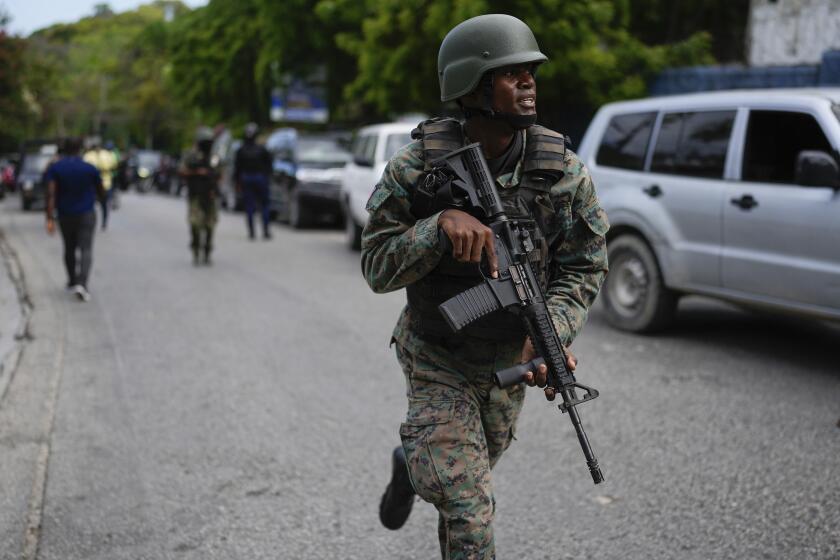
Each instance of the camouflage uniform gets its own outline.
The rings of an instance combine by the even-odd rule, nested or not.
[[[490,471],[511,442],[524,397],[524,385],[499,390],[492,382],[493,373],[519,362],[524,340],[518,337],[500,343],[467,336],[429,337],[420,331],[408,305],[401,315],[391,338],[407,381],[408,411],[400,432],[412,483],[419,497],[435,505],[439,512],[439,536],[443,558],[456,559],[495,558],[492,527],[494,508]],[[605,234],[608,228],[607,218],[598,202],[588,171],[573,152],[566,150],[563,176],[550,187],[548,200],[537,197],[538,208],[529,209],[535,214],[551,208],[546,235],[551,256],[545,286],[548,306],[563,343],[569,345],[581,328],[607,271]],[[418,140],[398,151],[388,164],[366,207],[371,217],[362,237],[362,269],[368,283],[376,293],[390,292],[412,284],[434,270],[443,255],[438,240],[438,213],[418,221],[410,211],[412,195],[425,170],[423,142]],[[524,150],[513,172],[497,177],[497,186],[507,212],[516,204],[518,190],[529,187],[533,179],[523,171],[527,160]]]
[[[191,230],[191,241],[190,246],[196,258],[201,250],[208,259],[212,249],[213,230],[218,220],[218,211],[216,200],[218,175],[215,169],[211,166],[207,157],[198,150],[192,150],[185,157],[182,170],[189,171],[205,168],[210,172],[208,176],[193,175],[187,176],[186,181],[188,188],[188,220]]]

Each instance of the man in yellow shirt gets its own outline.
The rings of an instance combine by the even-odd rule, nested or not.
[[[94,138],[89,149],[84,156],[84,161],[96,167],[100,173],[102,180],[102,184],[103,194],[100,199],[100,203],[102,212],[102,224],[101,229],[105,230],[107,225],[110,200],[112,195],[113,174],[117,167],[118,162],[113,152],[102,147],[98,138]]]

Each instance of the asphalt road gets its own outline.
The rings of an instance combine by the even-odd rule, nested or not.
[[[12,200],[0,205],[0,227],[19,256],[33,306],[27,344],[0,406],[0,560],[187,559],[431,559],[437,557],[435,509],[420,501],[404,529],[390,533],[377,520],[378,501],[389,475],[388,461],[405,408],[404,381],[387,343],[404,295],[373,295],[361,279],[358,254],[345,250],[338,231],[297,232],[278,227],[273,242],[248,242],[242,217],[225,213],[219,227],[215,266],[193,268],[188,254],[185,201],[170,198],[129,195],[106,233],[96,235],[91,303],[76,302],[65,292],[60,239],[46,237],[41,213],[22,214]],[[601,390],[601,397],[580,409],[607,483],[593,487],[569,421],[534,391],[529,394],[515,442],[495,470],[497,557],[528,559],[838,559],[840,549],[840,328],[813,322],[752,314],[699,298],[684,301],[676,327],[656,337],[633,336],[610,330],[597,307],[573,350],[580,357],[579,378]]]

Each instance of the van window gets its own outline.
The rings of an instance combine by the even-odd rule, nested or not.
[[[616,115],[611,119],[605,132],[596,156],[596,162],[600,165],[633,170],[643,170],[645,158],[656,115],[656,112],[630,114]]]
[[[709,178],[722,178],[728,146],[735,115],[735,110],[730,111],[717,111],[670,113],[664,115],[652,159],[651,170],[655,172]]]
[[[819,150],[831,153],[832,149],[818,122],[811,114],[784,111],[756,110],[750,111],[742,167],[742,180],[761,182],[794,184],[796,157],[802,150]]]
[[[369,134],[357,137],[353,145],[353,157],[357,165],[368,166],[373,166],[377,141],[377,135]]]
[[[386,161],[390,159],[397,150],[410,143],[412,139],[409,133],[401,133],[397,134],[391,134],[387,136],[384,158]]]

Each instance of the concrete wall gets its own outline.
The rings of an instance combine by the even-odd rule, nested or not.
[[[747,31],[748,43],[748,61],[750,66],[813,64],[819,64],[823,51],[840,48],[840,0],[752,0],[749,26]]]

